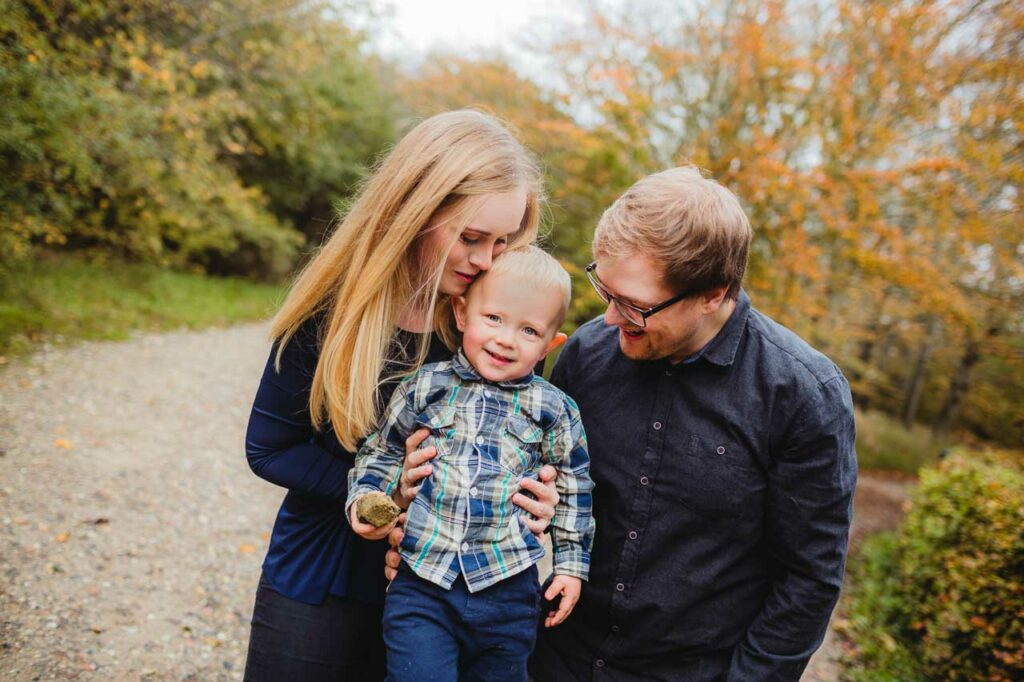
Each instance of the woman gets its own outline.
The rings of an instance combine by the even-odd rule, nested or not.
[[[275,343],[254,402],[246,440],[247,459],[254,473],[288,490],[275,524],[256,597],[245,679],[378,680],[385,676],[381,623],[386,543],[369,542],[352,533],[341,510],[347,491],[347,476],[360,440],[372,430],[398,379],[424,363],[448,358],[457,344],[451,321],[450,297],[461,295],[503,250],[534,241],[539,221],[540,174],[529,154],[499,122],[478,112],[457,110],[422,121],[400,141],[378,167],[334,233],[299,276],[271,328]],[[422,431],[407,441],[407,459],[395,501],[407,508],[422,477],[429,475],[432,452],[415,449],[426,434]],[[558,497],[551,487],[524,479],[521,487],[538,499],[519,493],[512,499],[533,516],[536,533],[544,529]]]

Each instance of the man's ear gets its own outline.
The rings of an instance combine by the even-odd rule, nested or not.
[[[700,301],[703,314],[714,313],[719,309],[726,299],[728,291],[728,287],[719,287],[709,290],[700,295]]]
[[[456,322],[457,329],[461,332],[465,332],[466,310],[467,303],[465,296],[458,296],[453,298],[452,304],[452,308]]]
[[[545,358],[548,354],[566,342],[568,337],[565,333],[558,332],[550,342],[541,357],[541,359]]]

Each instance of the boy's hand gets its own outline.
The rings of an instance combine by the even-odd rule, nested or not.
[[[357,517],[357,509],[359,497],[355,501],[351,506],[349,513],[349,521],[352,528],[355,533],[368,540],[378,540],[387,536],[398,522],[398,518],[394,519],[391,523],[378,528],[370,524],[361,522]]]
[[[545,627],[553,627],[563,622],[571,612],[578,601],[580,595],[582,582],[580,578],[563,575],[556,575],[544,594],[544,598],[550,601],[560,594],[561,598],[557,611],[550,611],[545,620]]]

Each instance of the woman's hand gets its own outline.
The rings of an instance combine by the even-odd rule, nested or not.
[[[537,537],[544,533],[554,515],[554,509],[559,500],[559,495],[555,487],[556,470],[551,465],[544,465],[539,472],[539,480],[525,478],[520,481],[520,489],[533,494],[536,499],[532,499],[521,491],[512,496],[512,502],[530,514],[523,519],[527,526]]]
[[[404,535],[403,527],[406,519],[406,513],[401,513],[397,520],[397,524],[391,531],[388,536],[388,542],[390,546],[386,554],[385,561],[385,575],[389,583],[396,577],[401,558],[397,550]]]
[[[404,510],[408,508],[419,491],[422,480],[433,472],[433,467],[428,461],[437,455],[436,447],[418,448],[430,434],[429,429],[421,428],[408,437],[405,442],[406,448],[406,453],[398,485],[393,492],[392,497],[398,506]]]
[[[357,517],[357,509],[359,497],[351,506],[349,514],[349,521],[352,528],[355,533],[368,540],[378,540],[388,536],[399,520],[397,518],[387,525],[378,528],[370,524],[359,521]]]

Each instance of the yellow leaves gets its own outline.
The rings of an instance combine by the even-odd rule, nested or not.
[[[67,542],[70,538],[70,532],[63,532],[55,536],[54,540],[57,542],[62,544]]]
[[[148,75],[152,73],[151,67],[143,60],[137,56],[134,55],[129,58],[128,63],[129,68],[135,73],[143,75]]]
[[[256,552],[256,548],[254,545],[247,543],[243,543],[238,547],[239,552],[243,554],[252,554]]]
[[[74,444],[70,441],[63,438],[57,438],[54,442],[54,446],[59,449],[70,450],[74,449]]]
[[[209,63],[203,60],[200,60],[193,65],[190,71],[191,76],[197,79],[201,79],[207,76],[210,72]]]

